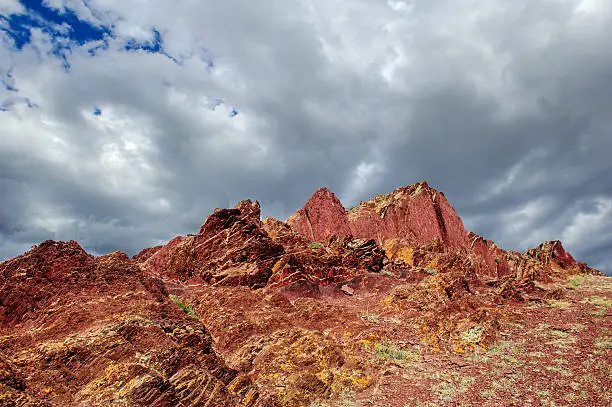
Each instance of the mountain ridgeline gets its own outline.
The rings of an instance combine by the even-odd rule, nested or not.
[[[374,400],[388,406],[416,405],[420,401],[447,403],[446,394],[437,394],[432,372],[422,383],[407,383],[429,369],[440,369],[446,355],[478,354],[497,344],[506,327],[534,325],[532,330],[517,331],[517,335],[541,334],[534,306],[544,307],[550,318],[582,326],[579,340],[590,340],[610,327],[607,316],[609,288],[598,291],[594,284],[608,281],[600,272],[576,261],[558,241],[545,242],[523,253],[503,250],[494,243],[467,230],[445,195],[422,182],[373,198],[347,211],[332,192],[322,187],[285,222],[272,218],[261,220],[259,203],[246,200],[229,209],[215,209],[196,234],[176,237],[164,245],[145,249],[132,258],[120,252],[96,257],[85,252],[77,242],[43,242],[19,257],[0,263],[0,405],[15,406],[260,406],[331,406],[335,403]],[[596,325],[587,325],[577,313],[554,314],[560,310],[545,304],[567,304],[579,306],[599,319]],[[487,384],[479,376],[473,391],[461,390],[453,401],[483,399]],[[574,298],[577,282],[590,281],[594,301]],[[594,391],[575,405],[604,405],[606,397]],[[401,388],[414,386],[414,404],[406,403]],[[377,390],[390,377],[396,377],[385,394]],[[500,400],[510,396],[497,389]],[[537,348],[542,355],[553,350]],[[592,380],[606,376],[605,369]],[[536,346],[556,346],[544,341]],[[407,376],[405,369],[419,368]]]

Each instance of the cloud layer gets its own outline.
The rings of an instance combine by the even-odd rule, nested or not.
[[[242,198],[259,199],[266,215],[286,218],[322,185],[336,191],[346,206],[422,179],[446,193],[469,229],[498,242],[503,248],[523,250],[545,240],[561,238],[576,258],[612,273],[612,118],[608,112],[612,102],[612,3],[606,0],[470,1],[296,1],[264,0],[259,2],[215,1],[38,0],[34,1],[0,0],[0,257],[13,257],[43,239],[77,239],[91,252],[102,253],[117,249],[131,253],[196,229],[214,207],[231,205]]]

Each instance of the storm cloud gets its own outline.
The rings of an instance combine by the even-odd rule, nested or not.
[[[612,274],[612,67],[612,3],[607,0],[428,1],[332,0],[242,2],[238,1],[0,0],[0,258],[11,258],[44,239],[78,240],[88,251],[100,254],[119,249],[131,254],[180,234],[193,233],[215,207],[226,207],[247,198],[260,200],[264,215],[285,219],[322,185],[336,192],[346,206],[421,180],[444,192],[470,229],[507,249],[524,250],[545,240],[560,239],[577,259]]]

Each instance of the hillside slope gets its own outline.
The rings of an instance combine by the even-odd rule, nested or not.
[[[458,406],[540,405],[602,406],[611,404],[612,280],[570,256],[559,241],[546,242],[524,253],[508,251],[464,228],[463,223],[443,194],[422,182],[378,196],[347,211],[331,191],[322,188],[286,222],[270,218],[261,221],[259,203],[246,200],[229,209],[215,209],[196,234],[176,237],[166,244],[144,250],[131,259],[119,252],[99,257],[88,254],[75,242],[43,242],[27,253],[0,264],[0,406],[294,406],[317,407],[346,406]]]

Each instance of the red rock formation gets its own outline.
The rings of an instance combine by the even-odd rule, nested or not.
[[[116,252],[100,257],[95,257],[88,254],[74,241],[64,242],[45,241],[25,254],[0,264],[0,278],[2,282],[0,300],[0,325],[11,325],[21,321],[36,312],[39,308],[48,305],[51,295],[65,296],[76,287],[93,287],[103,291],[108,287],[117,285],[123,287],[134,282],[134,276],[140,276],[140,271],[136,265],[130,263],[128,258],[124,253]],[[115,263],[120,263],[122,267],[114,267]]]
[[[327,188],[321,188],[313,194],[306,204],[289,218],[287,222],[294,230],[312,241],[324,241],[333,234],[342,237],[349,236],[351,232],[346,211],[339,199]]]
[[[494,242],[487,240],[472,232],[469,232],[470,248],[474,259],[477,265],[478,274],[481,278],[494,279],[507,276],[511,273],[509,265],[505,257],[506,252],[498,247]]]
[[[584,364],[584,354],[607,356],[605,339],[610,330],[609,283],[602,276],[573,277],[574,273],[599,274],[569,255],[558,241],[546,242],[524,253],[502,250],[493,243],[463,229],[461,221],[442,194],[421,183],[363,202],[348,213],[330,191],[320,190],[287,224],[270,218],[261,223],[258,202],[243,201],[231,209],[216,209],[195,235],[179,236],[163,246],[143,250],[131,260],[121,251],[98,257],[87,254],[76,242],[44,242],[24,255],[0,264],[0,406],[170,406],[293,407],[313,405],[358,404],[403,405],[417,400],[441,406],[450,401],[447,392],[436,391],[470,372],[475,387],[508,377],[507,372],[484,359],[451,355],[486,349],[503,333],[505,342],[518,338],[514,346],[531,352],[511,352],[518,379],[507,391],[495,386],[496,398],[510,400],[521,385],[523,395],[537,401],[533,385],[539,390],[549,389],[550,381],[562,379],[546,356],[537,361],[544,366],[536,373],[530,368],[533,355],[563,354],[576,378],[589,374],[589,382],[608,383],[606,364]],[[595,386],[571,401],[581,406],[605,405],[607,395]],[[482,387],[455,392],[452,403],[484,403]],[[564,391],[548,395],[556,402],[567,402]],[[570,344],[579,344],[579,352],[564,352]],[[412,399],[406,400],[406,387],[414,390]],[[562,388],[574,388],[568,381]]]
[[[437,238],[447,247],[454,248],[468,245],[468,237],[461,220],[457,215],[442,193],[431,188],[423,182],[399,189],[388,195],[379,195],[369,201],[364,202],[347,212],[333,193],[326,189],[322,189],[316,192],[303,207],[290,217],[287,222],[295,231],[314,241],[324,241],[333,234],[340,237],[351,236],[376,240],[381,247],[387,239],[400,238],[414,245],[426,244]]]
[[[311,241],[295,231],[286,223],[273,218],[267,218],[262,221],[262,225],[267,234],[271,237],[273,241],[283,246],[287,250],[307,247]]]
[[[147,259],[153,255],[163,247],[163,245],[159,245],[159,246],[152,247],[150,248],[146,248],[142,250],[131,259],[139,263],[146,261]]]
[[[526,252],[526,256],[533,258],[540,262],[543,266],[548,266],[553,272],[562,270],[563,272],[573,274],[601,274],[603,273],[589,267],[584,263],[576,261],[564,248],[560,240],[542,242],[537,248],[531,249]]]
[[[424,182],[401,188],[388,195],[379,195],[367,202],[362,202],[348,213],[350,228],[354,236],[358,237],[374,239],[382,246],[387,239],[399,238],[404,239],[414,245],[428,244],[434,240],[439,240],[445,247],[452,248],[466,246],[468,242],[467,234],[461,220],[457,215],[442,193],[429,187],[425,181]]]
[[[398,189],[387,195],[378,195],[369,201],[361,203],[346,213],[338,199],[327,189],[318,190],[302,208],[289,218],[287,223],[294,231],[311,240],[323,241],[333,235],[340,237],[351,236],[374,240],[386,250],[388,258],[410,267],[434,263],[449,270],[448,259],[457,258],[468,260],[470,265],[458,266],[466,273],[472,273],[484,280],[507,278],[524,281],[528,279],[550,279],[554,270],[562,270],[566,273],[591,273],[586,265],[576,262],[563,248],[560,242],[545,243],[524,254],[504,251],[492,242],[472,233],[467,233],[460,218],[442,193],[428,186],[427,182],[423,182]],[[431,244],[435,245],[435,250],[426,248]],[[443,256],[443,251],[450,254]]]
[[[126,255],[118,252],[99,257],[89,255],[75,242],[59,242],[47,241],[23,255],[0,264],[0,406],[128,405],[169,407],[179,405],[194,405],[192,400],[200,400],[199,405],[231,406],[264,405],[249,381],[227,366],[213,350],[211,337],[199,321],[186,315],[168,298],[163,282],[146,277]]]
[[[284,252],[283,247],[272,240],[265,231],[260,220],[260,208],[258,203],[248,200],[239,202],[233,209],[216,209],[201,227],[198,234],[175,238],[148,258],[142,263],[143,267],[153,274],[183,281],[193,277],[200,277],[213,284],[232,285],[244,285],[252,287],[264,287],[272,273],[272,266]]]
[[[357,239],[346,237],[341,239],[332,235],[327,246],[315,246],[296,248],[286,253],[273,267],[273,274],[268,283],[267,290],[282,287],[283,292],[304,296],[312,296],[317,297],[320,293],[319,287],[324,286],[335,285],[339,288],[343,283],[361,275],[372,272],[378,272],[383,268],[384,253],[373,240]]]

